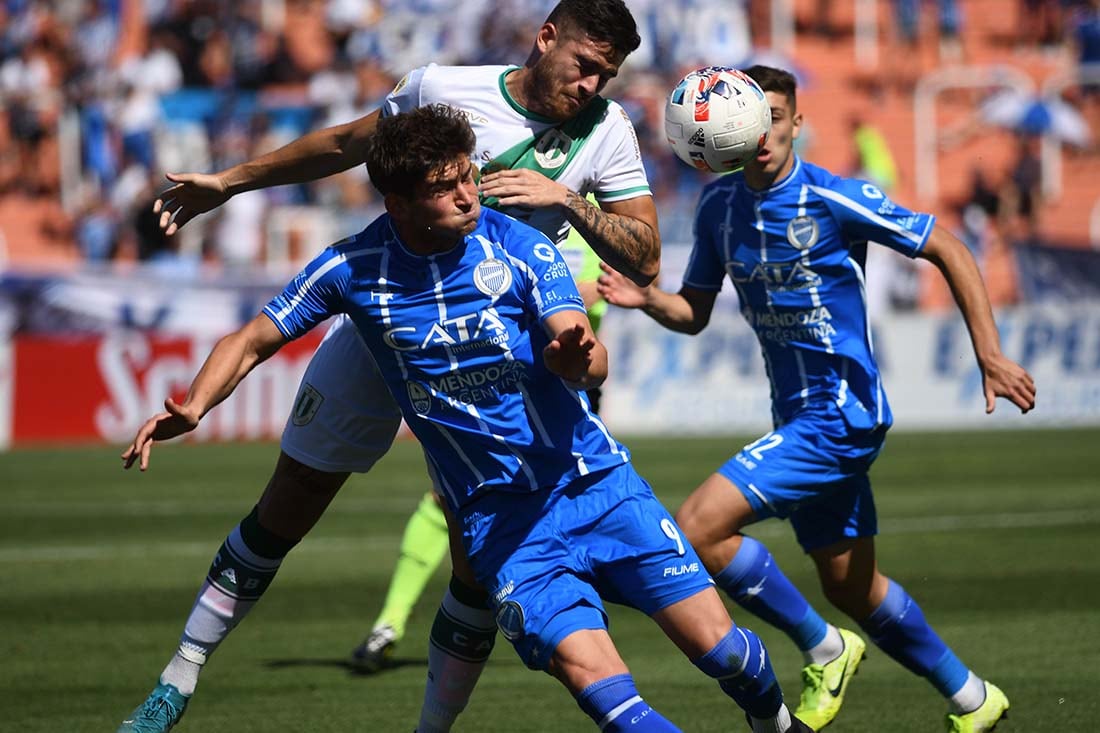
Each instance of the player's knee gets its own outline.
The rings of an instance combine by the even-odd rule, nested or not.
[[[851,578],[839,579],[832,579],[822,578],[822,591],[827,600],[835,607],[850,617],[858,620],[866,616],[872,610],[871,599],[871,586],[864,582],[854,582]]]
[[[269,482],[268,492],[273,494],[273,498],[286,497],[291,500],[295,495],[307,494],[312,495],[334,495],[342,486],[350,475],[346,472],[328,472],[313,468],[281,452],[274,472]]]
[[[590,658],[581,660],[574,657],[564,659],[555,653],[550,660],[546,671],[560,681],[569,690],[575,694],[602,680],[621,674],[629,674],[628,668],[619,658],[612,659]]]
[[[305,536],[320,517],[347,477],[348,473],[328,473],[307,466],[282,453],[274,472],[257,505],[259,522],[264,528],[279,536],[292,540],[298,540]]]
[[[694,500],[694,496],[690,496],[676,513],[674,518],[676,523],[689,543],[697,549],[714,541],[713,517],[708,517],[707,513],[701,510],[700,502]]]
[[[595,683],[612,676],[630,673],[606,631],[601,629],[580,628],[555,641],[552,635],[542,638],[540,645],[553,646],[553,651],[544,663],[535,667],[542,668],[563,683],[574,695]],[[528,646],[531,639],[518,646]]]
[[[735,534],[751,517],[751,509],[725,477],[712,477],[690,495],[675,515],[676,522],[689,542],[699,551],[722,542]]]

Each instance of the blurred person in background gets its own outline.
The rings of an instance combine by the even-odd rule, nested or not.
[[[1040,146],[1041,140],[1040,136],[1020,133],[1016,137],[1015,157],[999,193],[998,214],[1002,231],[1010,241],[1032,243],[1039,242],[1040,214],[1043,207],[1042,178],[1042,166],[1040,158]]]
[[[709,323],[716,297],[727,275],[738,292],[742,314],[756,333],[768,367],[775,429],[742,449],[691,494],[677,513],[677,520],[716,581],[736,602],[786,633],[804,654],[803,693],[795,715],[818,731],[836,717],[866,646],[858,634],[827,623],[786,577],[765,545],[740,530],[768,517],[789,518],[799,544],[814,561],[826,599],[860,625],[877,646],[909,670],[929,681],[948,703],[947,729],[955,733],[990,732],[1010,706],[1005,693],[970,670],[932,629],[916,602],[903,587],[880,572],[875,556],[876,515],[868,472],[882,447],[892,419],[871,344],[862,262],[870,241],[934,263],[950,284],[966,323],[981,373],[987,414],[1002,396],[1026,413],[1035,406],[1035,385],[1029,373],[1001,353],[998,333],[978,268],[965,246],[927,214],[911,212],[892,201],[870,182],[837,177],[791,153],[800,125],[794,76],[776,68],[754,66],[745,72],[759,83],[772,107],[773,123],[766,147],[740,171],[722,177],[704,188],[696,212],[696,239],[681,288],[677,295],[635,285],[608,269],[600,279],[600,293],[613,305],[638,308],[669,330],[697,335]]]
[[[866,283],[868,310],[874,323],[892,310],[911,310],[917,306],[919,286],[917,268],[911,259],[897,256],[886,248],[868,247],[866,265]],[[852,162],[848,171],[851,177],[868,180],[889,196],[897,182],[898,172],[894,157],[881,130],[858,113],[848,119],[852,145]]]
[[[1088,67],[1092,74],[1100,74],[1100,0],[1089,0],[1072,12],[1067,23],[1066,40],[1073,58],[1079,67]],[[1082,78],[1080,84],[1080,95],[1082,111],[1094,129],[1100,127],[1100,76]]]
[[[1017,49],[1021,51],[1039,51],[1053,49],[1062,42],[1064,22],[1064,0],[1017,0],[1016,22],[1017,34]]]
[[[887,56],[888,68],[888,78],[892,78],[898,86],[898,91],[904,94],[911,92],[922,72],[921,48],[927,40],[922,14],[923,0],[892,0],[894,12],[893,19],[893,39],[895,48],[890,50]],[[938,37],[938,53],[939,63],[950,63],[962,61],[963,49],[960,38],[962,18],[957,0],[936,0],[936,22]]]

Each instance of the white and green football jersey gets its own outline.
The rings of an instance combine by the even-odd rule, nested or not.
[[[593,194],[599,203],[623,200],[651,194],[635,131],[624,109],[616,103],[597,96],[574,119],[557,123],[525,109],[508,93],[504,81],[506,74],[518,67],[502,66],[441,66],[432,64],[414,70],[399,82],[383,103],[383,114],[395,114],[428,104],[445,103],[466,113],[476,137],[474,162],[483,172],[504,168],[531,168],[583,195]],[[561,243],[570,227],[561,210],[508,207],[501,210],[543,232],[553,241]],[[493,199],[483,202],[493,207]]]

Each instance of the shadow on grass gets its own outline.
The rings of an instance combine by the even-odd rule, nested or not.
[[[264,662],[263,666],[272,669],[279,669],[299,667],[326,668],[344,668],[350,675],[366,677],[374,676],[403,667],[428,667],[428,660],[424,658],[395,657],[387,660],[383,668],[373,671],[367,670],[357,666],[347,658],[315,658],[275,659]]]

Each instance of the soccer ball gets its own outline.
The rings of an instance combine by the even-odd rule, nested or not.
[[[766,143],[771,127],[771,110],[764,93],[756,82],[740,70],[728,67],[710,66],[690,72],[678,83],[669,96],[665,110],[665,129],[667,138],[675,154],[686,163],[702,171],[727,172],[741,167],[755,156]]]

